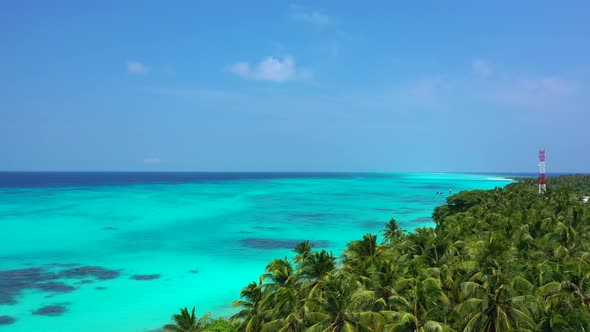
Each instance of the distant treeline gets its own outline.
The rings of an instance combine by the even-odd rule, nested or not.
[[[561,188],[569,188],[573,190],[584,192],[588,195],[590,195],[590,175],[580,174],[575,174],[573,175],[566,175],[555,177],[547,177],[547,186],[550,190],[554,187]],[[534,186],[538,185],[538,177],[515,177],[513,179],[530,186]]]
[[[433,215],[435,227],[420,228],[411,233],[403,232],[394,218],[387,223],[380,242],[375,234],[366,234],[362,239],[348,243],[343,255],[338,259],[324,250],[314,250],[310,242],[303,242],[294,247],[294,257],[271,261],[259,279],[246,285],[234,305],[240,310],[231,320],[201,320],[183,309],[165,329],[172,331],[257,331],[348,331],[485,331],[590,331],[590,203],[582,203],[581,199],[590,185],[590,175],[569,175],[549,179],[549,191],[544,196],[537,193],[535,179],[525,179],[501,189],[464,191],[448,198],[446,204],[435,209]]]

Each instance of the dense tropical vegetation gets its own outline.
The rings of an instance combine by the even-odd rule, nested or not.
[[[567,187],[576,191],[583,192],[588,196],[590,193],[590,176],[579,174],[572,175],[553,177],[548,177],[547,182],[548,186]],[[519,182],[531,187],[536,186],[538,181],[537,178],[524,177],[522,178],[514,178],[519,181]]]
[[[241,299],[233,304],[240,310],[232,319],[234,325],[226,331],[331,331],[590,331],[590,203],[584,204],[581,200],[590,176],[564,176],[550,181],[549,191],[540,197],[531,181],[521,181],[502,189],[466,191],[449,197],[446,204],[435,209],[433,213],[434,228],[420,228],[410,233],[403,232],[394,218],[388,222],[379,242],[377,235],[366,234],[361,240],[350,242],[340,260],[324,250],[315,250],[310,242],[302,242],[295,247],[292,259],[277,259],[269,263],[259,280],[248,285],[241,291]]]
[[[193,307],[190,314],[187,307],[180,309],[180,314],[173,314],[172,319],[173,323],[165,325],[162,330],[165,332],[198,332],[202,331],[215,332],[233,332],[237,329],[235,323],[226,320],[222,318],[214,319],[210,319],[210,314],[207,313],[200,317],[195,316],[195,308]]]

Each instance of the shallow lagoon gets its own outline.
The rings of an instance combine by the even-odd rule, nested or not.
[[[348,241],[359,239],[367,232],[377,233],[392,216],[407,230],[433,225],[430,217],[433,208],[443,203],[449,190],[488,189],[509,184],[505,179],[484,175],[398,173],[394,174],[250,174],[220,173],[191,176],[184,173],[163,173],[144,176],[131,173],[84,176],[81,172],[74,181],[67,176],[39,175],[35,178],[16,177],[5,174],[0,186],[0,330],[13,331],[146,331],[158,328],[181,306],[196,306],[200,315],[207,310],[217,315],[232,315],[231,302],[237,299],[242,287],[258,278],[270,260],[287,256],[295,243],[308,239],[338,255]]]

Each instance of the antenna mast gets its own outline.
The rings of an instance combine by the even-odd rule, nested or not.
[[[539,194],[545,194],[547,190],[546,185],[546,168],[545,164],[546,156],[545,149],[539,151]]]

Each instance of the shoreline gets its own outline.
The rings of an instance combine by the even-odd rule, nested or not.
[[[246,297],[235,326],[239,330],[253,326],[255,331],[272,326],[292,327],[291,317],[297,317],[296,327],[304,330],[310,327],[329,328],[337,324],[347,324],[349,330],[369,329],[374,330],[406,329],[411,330],[430,324],[442,330],[482,330],[495,324],[537,330],[555,327],[551,318],[571,316],[577,319],[560,319],[557,326],[561,330],[585,330],[590,327],[590,313],[585,299],[579,297],[579,287],[563,288],[559,285],[577,285],[580,275],[586,275],[590,268],[587,264],[580,264],[588,246],[588,238],[581,235],[563,236],[563,228],[581,229],[579,234],[587,234],[589,227],[582,216],[590,213],[590,206],[572,196],[579,198],[590,188],[590,176],[574,176],[555,178],[553,185],[570,189],[556,190],[540,195],[526,183],[519,182],[499,190],[474,190],[458,193],[445,204],[436,207],[433,212],[436,228],[429,227],[412,233],[403,233],[393,218],[384,231],[385,242],[377,243],[377,237],[370,234],[348,243],[342,260],[318,264],[317,257],[325,257],[325,251],[313,250],[304,243],[296,247],[290,259],[272,259],[261,279],[261,284],[252,283],[244,288],[245,294],[261,293],[259,298]],[[539,273],[539,265],[548,263],[549,270],[549,274]],[[523,212],[536,217],[542,212],[543,216],[535,221],[523,217]],[[301,308],[322,316],[299,315]],[[370,316],[371,320],[354,319],[360,315]],[[573,274],[553,272],[570,270],[579,271]],[[562,304],[565,300],[569,309],[564,314]],[[288,310],[275,308],[277,304],[286,305]],[[515,298],[532,298],[526,301],[511,301]],[[327,300],[315,301],[316,296]],[[564,248],[560,251],[546,248]],[[335,307],[330,299],[339,303]],[[560,227],[554,227],[557,219]],[[532,231],[530,225],[537,225]]]

